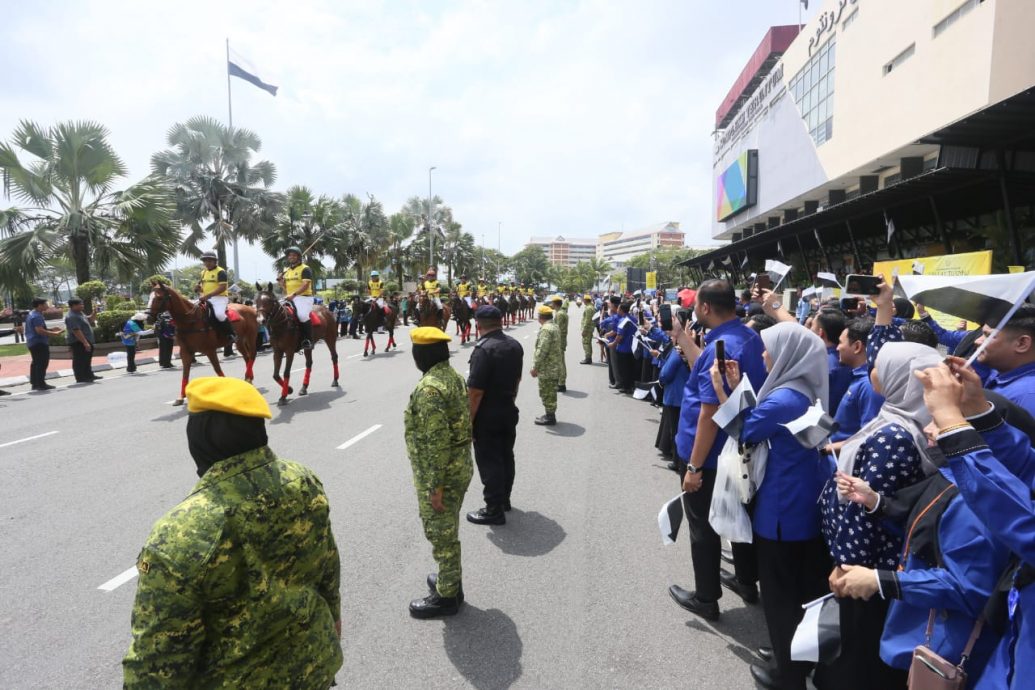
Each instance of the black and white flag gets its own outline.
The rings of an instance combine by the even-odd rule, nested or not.
[[[663,544],[667,545],[674,544],[683,520],[684,513],[683,508],[682,498],[684,494],[681,493],[663,505],[658,515],[658,522],[659,528],[662,538]]]
[[[825,443],[829,437],[838,429],[838,423],[824,411],[821,401],[817,400],[801,417],[783,425],[804,448],[814,449]]]
[[[834,289],[835,288],[841,289],[842,287],[835,274],[827,272],[818,272],[816,277],[821,287]]]
[[[771,289],[775,292],[791,270],[791,266],[780,261],[770,259],[765,261],[765,269],[768,273],[774,287]]]
[[[840,606],[832,593],[803,605],[805,613],[794,634],[791,645],[791,659],[795,661],[804,661],[816,663],[828,663],[837,659],[841,650],[840,625]]]
[[[887,233],[887,244],[890,245],[893,236],[896,230],[895,225],[893,219],[889,218],[885,212],[884,217]]]

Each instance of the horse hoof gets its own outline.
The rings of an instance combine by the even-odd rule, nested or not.
[[[181,406],[184,404],[184,400],[185,399],[181,398],[176,400],[171,404],[174,406]]]
[[[277,405],[278,407],[282,407],[288,404],[288,402],[289,402],[287,398],[282,398],[278,400]]]
[[[363,357],[367,357],[369,356],[367,352],[364,352],[363,355]]]
[[[334,380],[331,385],[331,387],[335,387],[336,388],[340,387],[338,380]]]
[[[307,390],[306,388],[302,388],[299,392],[299,396],[306,396],[307,394]]]

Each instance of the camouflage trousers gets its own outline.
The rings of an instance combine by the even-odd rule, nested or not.
[[[557,408],[557,388],[559,384],[559,378],[556,376],[545,376],[539,373],[538,377],[539,395],[544,408],[547,413],[555,413]]]
[[[567,372],[565,359],[566,355],[566,348],[562,347],[561,351],[560,366],[560,373],[558,377],[558,385],[566,386],[566,380]]]
[[[593,337],[592,331],[582,334],[582,343],[584,350],[584,359],[588,361],[592,361],[592,349]]]
[[[432,547],[432,554],[438,568],[437,592],[444,597],[456,596],[462,580],[461,555],[461,547],[459,539],[459,526],[462,503],[470,481],[469,475],[466,483],[445,486],[443,494],[445,509],[442,513],[435,512],[427,495],[418,494],[419,510],[425,535]]]

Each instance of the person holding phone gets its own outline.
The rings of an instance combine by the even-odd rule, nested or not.
[[[732,588],[746,600],[757,599],[757,563],[750,545],[733,544],[736,578],[725,583],[720,578],[721,540],[709,523],[708,516],[716,475],[716,460],[727,438],[712,419],[720,403],[710,373],[720,340],[725,358],[737,361],[743,375],[747,376],[755,390],[760,389],[767,376],[762,356],[763,346],[760,336],[740,322],[736,315],[736,297],[730,281],[713,279],[704,282],[697,293],[694,310],[698,323],[710,330],[703,338],[704,348],[694,363],[684,390],[676,436],[676,446],[684,506],[690,533],[692,561],[696,591],[688,591],[676,585],[669,586],[669,594],[679,606],[708,620],[716,620],[719,616],[718,602],[723,584]]]

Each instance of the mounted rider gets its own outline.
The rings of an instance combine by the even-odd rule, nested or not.
[[[202,254],[201,259],[204,266],[201,276],[195,287],[195,292],[199,295],[198,302],[201,306],[209,306],[214,317],[216,329],[231,342],[235,341],[236,337],[231,323],[227,321],[228,293],[228,275],[226,269],[218,265],[218,256],[213,252],[209,251]]]
[[[371,270],[368,282],[368,289],[370,298],[376,303],[378,307],[385,309],[385,304],[383,296],[384,284],[380,278],[379,271],[375,270]]]
[[[285,300],[292,304],[300,326],[302,338],[301,349],[312,349],[312,328],[310,317],[314,302],[313,279],[312,269],[302,262],[302,250],[295,245],[284,250],[287,266],[277,279],[285,293]]]
[[[442,312],[442,303],[440,298],[441,288],[437,276],[437,269],[433,266],[428,268],[425,277],[420,286],[421,290],[431,298],[438,312]]]
[[[465,302],[469,308],[473,308],[472,287],[471,283],[466,274],[462,274],[460,281],[456,288],[457,296]]]
[[[490,294],[489,293],[490,291],[488,286],[484,277],[480,277],[478,280],[477,291],[476,297],[484,300],[489,303]]]

